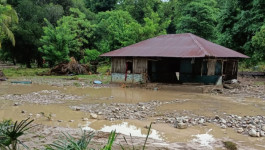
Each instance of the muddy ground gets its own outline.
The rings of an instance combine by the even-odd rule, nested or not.
[[[102,85],[94,85],[89,79],[73,80],[63,78],[31,77],[26,78],[14,78],[4,82],[0,82],[0,119],[5,119],[20,120],[30,117],[35,119],[35,124],[40,124],[23,137],[23,141],[32,148],[39,149],[57,139],[62,132],[70,133],[75,136],[79,134],[81,129],[92,130],[97,133],[93,142],[94,147],[98,148],[107,141],[108,132],[116,129],[120,134],[115,144],[121,143],[126,145],[122,136],[129,138],[130,132],[134,139],[133,143],[138,146],[142,145],[147,132],[146,127],[152,122],[153,124],[149,140],[149,149],[225,149],[221,141],[232,141],[238,144],[239,149],[264,149],[265,113],[265,81],[261,79],[245,78],[238,80],[242,82],[233,89],[214,90],[209,93],[193,93],[179,92],[172,90],[163,90],[139,88],[130,88],[119,85],[104,84]],[[11,80],[22,81],[26,81],[30,80],[34,84],[10,84]],[[121,149],[117,144],[114,149]]]

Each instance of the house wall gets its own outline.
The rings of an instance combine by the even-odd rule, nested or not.
[[[148,58],[134,58],[112,58],[112,82],[117,83],[145,83],[149,80],[150,71],[155,73],[152,73],[153,79],[160,78],[158,79],[166,79],[171,77],[171,75],[175,75],[175,72],[179,72],[179,78],[178,83],[195,83],[214,84],[219,83],[221,79],[235,79],[237,75],[237,59],[221,59],[207,58],[185,59],[173,60],[171,65],[169,59],[163,58],[158,59],[153,63],[163,62],[167,64],[161,66],[157,68],[153,67],[157,65],[150,65],[149,67]],[[132,62],[133,66],[131,71],[126,70],[126,62]],[[166,67],[170,67],[166,70],[173,72],[169,74],[163,73],[163,69],[168,68]],[[158,71],[154,71],[154,69],[161,69]],[[173,79],[169,81],[173,83]],[[167,80],[160,80],[165,81]]]
[[[197,83],[212,84],[216,84],[218,80],[222,77],[222,63],[220,60],[212,59],[183,59],[182,61],[181,59],[180,74],[180,82],[185,83]]]
[[[114,83],[145,83],[147,79],[146,79],[147,65],[147,59],[145,58],[112,58],[112,68],[111,81]],[[127,69],[126,71],[126,62],[128,62],[128,61],[132,62],[133,66],[132,72],[129,73]],[[127,74],[126,72],[127,70]]]

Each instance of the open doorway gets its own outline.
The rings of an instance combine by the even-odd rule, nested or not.
[[[178,83],[179,81],[179,77],[178,79],[180,68],[180,61],[177,59],[163,59],[159,60],[149,60],[148,63],[148,73],[149,81],[151,82],[168,83]]]

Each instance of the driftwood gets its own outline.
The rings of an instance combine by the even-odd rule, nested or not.
[[[0,81],[6,81],[7,79],[3,72],[2,71],[1,69],[0,72]]]
[[[51,69],[50,74],[62,75],[77,74],[88,74],[89,72],[89,67],[86,65],[80,64],[74,59],[76,58],[71,57],[71,61],[68,63],[61,63],[57,65]]]

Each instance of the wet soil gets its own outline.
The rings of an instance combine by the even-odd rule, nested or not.
[[[115,129],[120,129],[121,136],[127,136],[131,133],[135,138],[139,146],[148,132],[146,128],[153,121],[152,131],[150,137],[150,148],[162,149],[162,147],[169,149],[199,149],[200,145],[202,149],[223,149],[222,141],[232,141],[238,144],[241,149],[265,149],[264,137],[251,137],[237,133],[236,129],[230,128],[223,129],[212,123],[207,123],[200,125],[190,126],[186,129],[178,129],[174,128],[172,123],[160,122],[156,118],[165,118],[165,121],[168,114],[176,114],[186,116],[200,116],[213,117],[217,115],[223,117],[231,114],[241,116],[265,116],[265,102],[262,98],[255,95],[264,89],[260,84],[258,88],[259,92],[249,94],[250,96],[243,94],[234,94],[209,94],[187,93],[168,90],[150,90],[138,88],[122,88],[118,85],[113,86],[108,84],[99,86],[91,84],[91,82],[84,80],[78,81],[40,77],[34,77],[33,84],[29,85],[17,84],[12,84],[9,82],[0,82],[0,120],[5,119],[20,120],[29,117],[34,118],[36,123],[42,125],[35,129],[38,133],[31,133],[23,138],[26,140],[37,135],[45,137],[45,141],[43,138],[36,138],[35,144],[28,144],[38,147],[56,139],[61,132],[77,133],[78,128],[93,130],[102,134]],[[143,117],[127,118],[121,118],[110,119],[107,114],[110,108],[125,113],[136,109],[136,112],[132,112],[132,116],[138,113],[144,112]],[[201,146],[201,143],[193,143],[194,135],[203,134],[210,130],[209,134],[214,136],[215,142],[208,143],[211,146]],[[107,138],[99,138],[95,143],[99,142],[102,143],[106,142]],[[97,119],[91,119],[90,113],[97,113]],[[52,116],[50,121],[45,116]],[[154,142],[159,144],[151,147]],[[107,107],[93,107],[98,105]],[[27,79],[17,78],[20,80],[29,80]],[[122,142],[122,137],[118,142]],[[79,107],[80,111],[75,110]],[[41,112],[45,114],[43,117]],[[157,104],[153,105],[154,101]],[[146,105],[149,104],[150,108]]]

